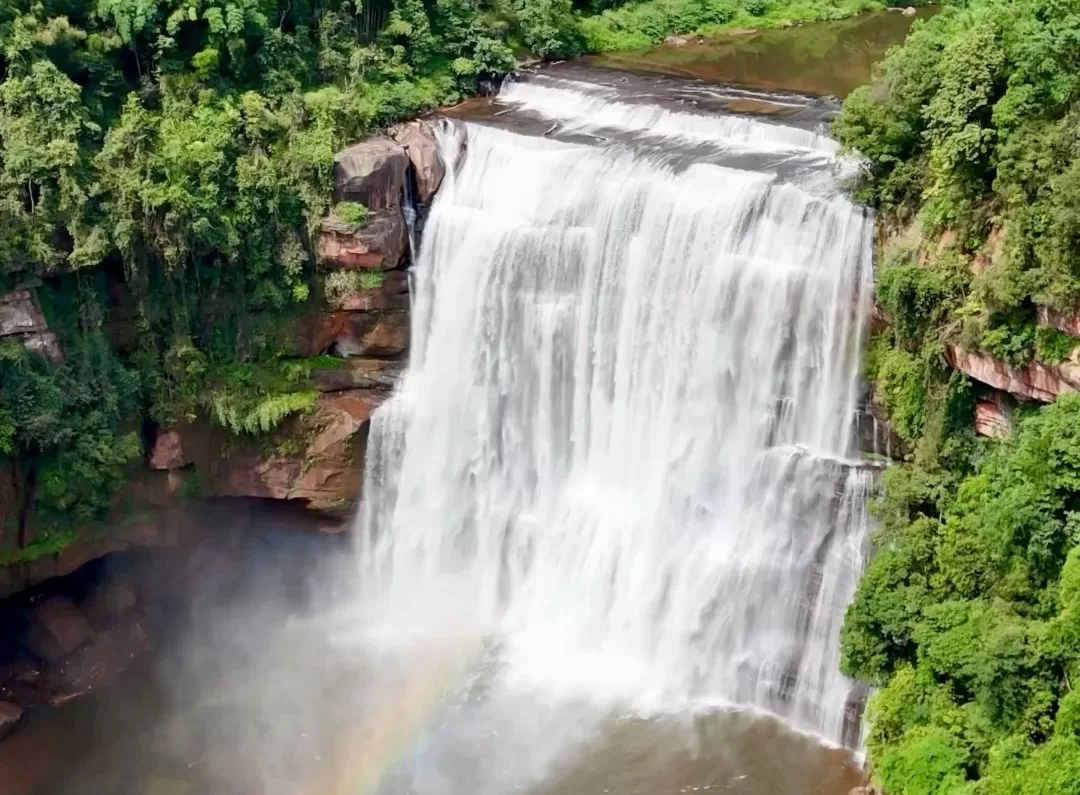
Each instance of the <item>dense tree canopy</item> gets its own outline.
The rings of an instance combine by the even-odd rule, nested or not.
[[[1080,791],[1080,580],[1080,397],[1068,396],[1045,408],[1021,407],[1012,437],[998,441],[975,440],[971,430],[972,384],[945,365],[946,345],[983,349],[1018,367],[1034,359],[1057,363],[1072,353],[1078,341],[1037,322],[1036,306],[1074,311],[1080,294],[1079,160],[1080,120],[1074,109],[1080,87],[1080,4],[1071,0],[975,0],[918,24],[904,46],[891,51],[873,83],[850,96],[834,129],[841,141],[867,158],[867,173],[855,190],[878,207],[887,244],[878,267],[877,299],[890,325],[872,343],[867,369],[880,399],[912,451],[909,462],[886,473],[873,556],[846,619],[842,640],[845,671],[882,687],[869,703],[869,747],[875,777],[891,795],[1053,795]]]

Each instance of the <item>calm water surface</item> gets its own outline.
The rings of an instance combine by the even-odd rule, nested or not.
[[[701,40],[689,36],[683,46],[664,45],[642,51],[594,56],[584,60],[591,65],[678,76],[763,89],[792,91],[843,98],[855,88],[869,81],[873,65],[879,61],[891,46],[901,43],[915,20],[929,18],[935,10],[921,7],[913,18],[897,12],[872,13],[849,19]]]

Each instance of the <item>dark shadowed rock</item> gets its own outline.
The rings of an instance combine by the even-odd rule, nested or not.
[[[181,434],[175,430],[159,429],[149,456],[149,468],[160,470],[169,470],[182,468],[191,462],[185,457]]]
[[[412,166],[416,189],[416,198],[422,202],[429,202],[439,188],[445,175],[445,167],[439,155],[435,131],[427,121],[415,120],[396,125],[390,131],[391,137],[405,149]]]
[[[89,643],[75,651],[67,657],[48,666],[42,674],[40,688],[50,703],[58,705],[87,692],[109,684],[149,649],[149,637],[139,621],[134,619],[101,632]]]
[[[48,661],[58,660],[74,651],[93,637],[93,630],[83,613],[70,601],[60,596],[54,596],[33,608],[30,613],[30,628],[25,639],[26,649],[39,658]]]
[[[16,725],[20,719],[23,711],[17,704],[6,701],[0,701],[0,741],[13,731]]]
[[[125,583],[112,576],[94,588],[80,604],[80,608],[94,628],[102,629],[123,617],[129,611],[136,606],[137,598],[133,590]]]
[[[363,269],[388,270],[395,268],[402,262],[408,246],[408,227],[399,206],[372,211],[366,222],[358,227],[347,224],[332,214],[323,221],[319,236],[318,251],[320,262],[327,268],[348,270]]]
[[[399,207],[409,162],[405,149],[390,139],[384,138],[372,138],[355,144],[334,156],[335,200],[359,202],[374,210]]]

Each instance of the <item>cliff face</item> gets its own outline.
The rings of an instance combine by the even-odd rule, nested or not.
[[[387,136],[364,140],[338,154],[335,163],[335,201],[361,203],[368,209],[364,221],[350,224],[330,212],[316,241],[322,291],[293,326],[293,352],[300,357],[322,357],[310,373],[311,386],[319,393],[313,408],[262,437],[239,437],[203,419],[177,426],[144,428],[145,459],[111,501],[110,516],[56,553],[28,562],[0,566],[0,598],[72,571],[89,560],[117,550],[174,543],[181,524],[175,507],[194,498],[242,497],[289,501],[344,519],[352,512],[362,488],[364,450],[372,412],[387,398],[405,367],[409,344],[409,303],[407,267],[411,264],[409,217],[421,219],[445,175],[431,125],[421,120],[393,127]],[[0,296],[0,341],[12,341],[59,362],[64,355],[56,335],[50,330],[31,285]],[[37,529],[30,505],[32,488],[16,460],[0,463],[0,550],[16,550],[34,541]],[[119,313],[109,320],[109,336],[118,349],[133,349],[134,326]]]

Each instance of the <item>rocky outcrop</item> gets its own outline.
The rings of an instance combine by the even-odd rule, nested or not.
[[[357,269],[390,270],[399,266],[402,262],[408,247],[408,229],[400,205],[372,211],[367,221],[361,226],[350,226],[332,214],[323,221],[318,244],[319,259],[324,266],[334,269],[352,270]]]
[[[1061,395],[1080,389],[1080,363],[1066,362],[1059,365],[1049,365],[1034,361],[1022,368],[1015,368],[983,351],[967,351],[954,344],[946,346],[946,359],[953,368],[959,370],[975,380],[999,390],[1009,393],[1023,400],[1031,400],[1045,403],[1051,402]]]
[[[399,357],[407,351],[410,337],[409,316],[408,311],[386,311],[356,312],[345,311],[324,313],[307,319],[303,325],[297,340],[297,351],[300,355],[309,356],[330,352],[343,357]]]
[[[40,659],[47,661],[55,661],[73,652],[93,637],[93,631],[89,623],[80,611],[69,600],[56,596],[35,607],[30,613],[31,628],[27,638],[27,649]]]
[[[179,432],[174,430],[162,430],[157,434],[149,455],[149,465],[151,469],[162,470],[169,470],[180,469],[191,463],[190,457],[185,456],[182,438]]]
[[[1001,393],[996,392],[978,398],[975,405],[974,427],[977,434],[990,438],[1004,438],[1010,435],[1013,426],[1010,407],[1007,396]]]
[[[1045,306],[1038,306],[1037,311],[1037,319],[1040,324],[1050,326],[1067,335],[1080,339],[1080,312],[1060,312]]]
[[[405,149],[412,167],[412,174],[416,190],[415,196],[418,201],[426,203],[431,200],[440,186],[445,175],[445,167],[439,154],[434,130],[430,124],[423,120],[415,120],[393,126],[389,131],[391,138]]]
[[[376,390],[380,389],[391,390],[403,372],[405,365],[400,361],[371,358],[352,358],[343,360],[340,366],[313,369],[311,378],[321,392],[327,393],[358,389]]]
[[[62,361],[63,354],[56,336],[49,328],[45,318],[29,290],[19,289],[0,296],[0,338],[10,338],[19,341],[25,348],[55,361]]]
[[[382,282],[378,287],[365,288],[358,286],[356,290],[351,290],[327,297],[327,304],[333,309],[338,311],[353,312],[379,310],[404,310],[409,308],[409,290],[407,274],[403,271],[397,270],[382,274]]]
[[[360,142],[337,154],[334,160],[335,202],[350,201],[364,204],[370,210],[400,208],[403,187],[410,160],[404,148],[389,138],[374,137]]]
[[[312,415],[303,418],[302,447],[298,452],[252,451],[231,456],[218,466],[213,478],[213,493],[218,496],[267,498],[278,500],[305,500],[314,508],[329,508],[341,503],[354,501],[359,495],[362,482],[363,446],[371,413],[386,399],[388,393],[384,391],[354,389],[340,391],[321,397]]]

